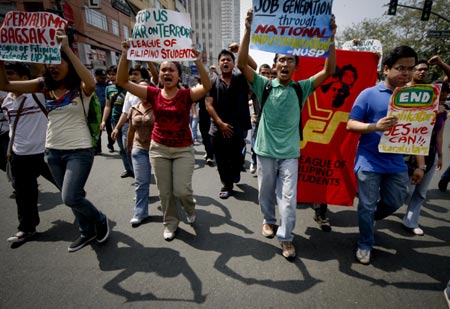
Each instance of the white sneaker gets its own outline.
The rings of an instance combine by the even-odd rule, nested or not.
[[[174,239],[175,237],[175,231],[173,232],[170,231],[166,228],[164,228],[163,236],[166,241],[170,241]]]
[[[133,217],[130,221],[130,224],[133,225],[138,225],[142,223],[142,219],[137,217]]]
[[[253,174],[256,172],[256,166],[253,164],[251,164],[250,167],[250,173]]]
[[[359,262],[364,265],[368,265],[370,262],[371,251],[369,250],[362,249],[358,248],[356,253],[356,257]]]
[[[195,223],[196,219],[196,215],[194,211],[191,215],[186,214],[186,218],[188,223],[191,224]]]

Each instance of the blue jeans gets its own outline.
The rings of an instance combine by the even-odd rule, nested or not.
[[[256,156],[257,156],[253,148],[255,144],[256,140],[257,132],[257,128],[256,124],[252,124],[251,135],[251,165],[252,163],[255,167],[257,165]]]
[[[149,151],[147,150],[133,147],[131,155],[135,176],[135,196],[136,198],[133,216],[137,218],[145,218],[149,216],[148,209],[148,204],[149,190],[151,174],[151,168],[149,156]]]
[[[415,228],[419,226],[419,217],[422,206],[426,199],[426,194],[430,183],[435,173],[435,171],[438,161],[436,156],[434,163],[430,170],[426,172],[420,184],[416,185],[410,184],[409,189],[410,194],[411,192],[411,197],[408,204],[407,211],[403,219],[403,224],[410,228]]]
[[[358,244],[358,248],[366,250],[371,250],[374,244],[374,221],[383,219],[393,213],[402,206],[407,194],[407,190],[409,179],[407,171],[401,173],[389,174],[381,174],[373,172],[368,172],[359,170],[356,174],[358,185],[358,196],[359,200],[358,209],[358,219],[360,235]]]
[[[259,192],[258,197],[262,213],[264,217],[263,223],[272,224],[276,224],[275,209],[275,204],[278,205],[280,217],[280,224],[277,231],[277,237],[279,241],[292,241],[294,237],[292,233],[295,227],[296,219],[297,191],[298,167],[298,158],[290,159],[275,159],[257,155],[257,164],[258,186]]]
[[[197,141],[198,139],[198,129],[199,119],[197,118],[191,117],[190,120],[190,125],[192,133],[192,137],[194,141]]]
[[[127,137],[129,124],[127,120],[123,125],[118,131],[116,138],[117,143],[119,147],[121,157],[125,171],[129,173],[133,173],[133,169],[130,156],[129,157],[128,153],[125,148],[127,144]],[[113,129],[116,127],[117,123],[115,120],[112,120],[112,125]]]
[[[94,148],[88,148],[90,149],[64,150],[47,149],[45,153],[45,159],[48,165],[52,175],[57,185],[61,190],[62,201],[71,208],[78,223],[81,235],[85,237],[89,237],[96,234],[95,225],[97,223],[103,222],[106,218],[90,201],[85,198],[86,193],[84,187],[88,178],[94,159]]]

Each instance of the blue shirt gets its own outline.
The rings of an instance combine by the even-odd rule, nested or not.
[[[384,132],[377,131],[372,133],[361,134],[355,161],[354,171],[356,172],[360,169],[363,171],[374,172],[384,174],[398,173],[406,171],[407,167],[403,158],[403,154],[384,153],[380,153],[378,149],[378,145]],[[375,123],[380,119],[386,116],[389,104],[393,91],[385,86],[384,82],[381,82],[375,86],[366,89],[359,94],[350,113],[349,118],[358,121],[366,123]]]

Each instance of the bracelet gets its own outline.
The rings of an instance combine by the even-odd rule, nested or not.
[[[426,171],[427,166],[425,165],[420,165],[422,166],[417,166],[417,168],[422,170],[425,171]]]

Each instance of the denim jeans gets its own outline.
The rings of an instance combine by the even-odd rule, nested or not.
[[[94,159],[94,148],[88,148],[90,149],[64,150],[47,149],[45,155],[45,159],[57,185],[61,189],[62,201],[71,208],[78,223],[81,235],[87,237],[95,235],[95,224],[102,222],[106,219],[105,215],[100,212],[90,201],[85,198],[86,193],[84,187],[88,178]]]
[[[128,121],[123,124],[123,125],[118,131],[116,138],[117,143],[119,147],[121,157],[125,171],[129,173],[133,173],[133,170],[130,155],[129,157],[128,153],[125,148],[126,146],[128,129],[129,125]],[[112,123],[112,127],[115,128],[117,124],[117,122],[113,120]]]
[[[135,176],[135,195],[136,199],[135,204],[133,217],[140,218],[146,218],[149,214],[148,210],[150,178],[151,178],[151,167],[149,159],[149,151],[147,150],[133,147],[131,155]]]
[[[251,135],[251,165],[252,163],[255,167],[257,165],[256,156],[257,156],[253,148],[255,144],[256,140],[257,132],[257,128],[256,124],[252,124]]]
[[[358,196],[359,200],[358,209],[358,219],[360,235],[358,244],[358,248],[366,250],[371,250],[374,244],[374,221],[382,219],[393,213],[402,206],[407,194],[407,190],[409,179],[407,171],[401,173],[389,174],[381,174],[373,172],[368,172],[359,170],[356,174],[358,185]]]
[[[192,137],[194,141],[197,141],[198,139],[198,129],[199,119],[197,118],[191,117],[190,120],[190,125],[192,133]]]
[[[295,227],[296,219],[297,191],[298,167],[298,158],[290,159],[275,159],[257,155],[257,164],[258,186],[259,192],[258,197],[262,213],[264,217],[263,223],[272,224],[276,224],[275,209],[275,204],[278,205],[280,217],[280,224],[277,231],[277,237],[279,241],[292,241],[294,237],[292,233]]]
[[[419,226],[419,217],[422,206],[426,199],[426,194],[430,183],[435,173],[435,170],[438,162],[437,155],[432,167],[428,172],[426,172],[420,184],[416,185],[410,184],[409,188],[410,198],[405,216],[403,218],[403,224],[410,228],[415,228]]]

